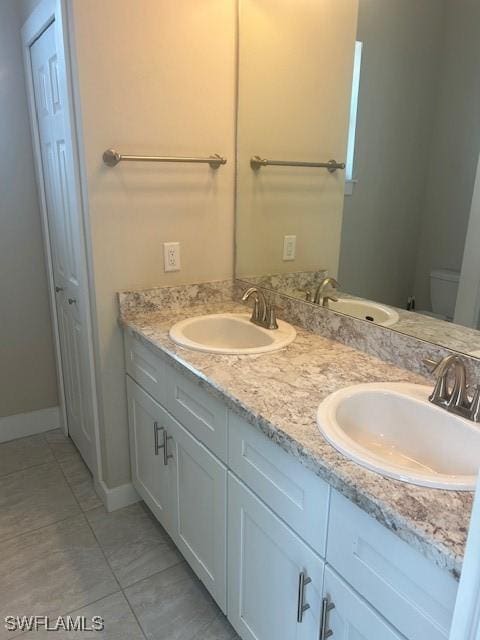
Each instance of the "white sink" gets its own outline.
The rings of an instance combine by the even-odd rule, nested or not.
[[[320,404],[317,414],[317,424],[324,437],[339,451],[359,464],[388,477],[423,486],[454,490],[474,490],[477,473],[480,463],[480,426],[449,412],[428,402],[431,387],[402,383],[372,383],[352,386],[333,393]]]
[[[379,325],[388,327],[393,325],[399,321],[399,314],[393,309],[387,306],[366,300],[353,299],[347,298],[339,298],[336,302],[329,300],[327,306],[328,309],[342,313],[360,319],[367,320]]]
[[[289,324],[277,319],[279,329],[269,330],[254,324],[250,321],[250,314],[213,314],[194,317],[176,323],[169,331],[171,339],[180,346],[199,351],[221,354],[257,354],[270,352],[282,349],[292,342],[296,336],[296,330]]]

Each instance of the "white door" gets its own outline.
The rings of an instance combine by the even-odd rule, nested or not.
[[[392,627],[345,582],[327,565],[325,569],[324,604],[324,610],[320,640],[330,637],[339,640],[405,640],[403,636]]]
[[[171,440],[167,442],[164,418],[165,413],[158,403],[127,375],[127,388],[129,423],[132,480],[135,487],[167,532],[172,536],[172,515],[174,471],[171,467],[168,449],[171,445]]]
[[[228,618],[240,636],[245,640],[315,640],[319,639],[324,563],[291,529],[276,516],[241,482],[229,472],[228,479]]]
[[[93,470],[94,452],[94,436],[92,390],[89,366],[89,347],[87,333],[88,320],[86,299],[88,288],[84,264],[84,251],[82,223],[76,200],[72,149],[67,135],[66,100],[66,90],[64,74],[60,67],[56,49],[55,26],[54,21],[30,47],[36,113],[39,131],[50,243],[52,251],[53,273],[55,282],[56,298],[68,431],[88,466]]]
[[[174,538],[178,547],[189,564],[210,592],[221,609],[226,614],[226,574],[227,496],[227,468],[185,429],[172,418],[165,425],[169,436],[173,436],[171,451],[172,452],[175,472],[174,495]]]

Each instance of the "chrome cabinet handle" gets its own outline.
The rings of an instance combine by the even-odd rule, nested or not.
[[[168,464],[168,459],[173,458],[173,454],[168,454],[168,440],[172,439],[168,435],[166,430],[164,430],[163,433],[163,443],[162,447],[163,449],[164,465],[167,466]]]
[[[154,429],[154,453],[157,457],[161,448],[163,451],[163,462],[166,467],[169,459],[173,458],[173,454],[168,454],[168,440],[172,439],[170,435],[169,437],[166,430],[163,426],[159,426],[158,422],[156,420],[153,425]],[[159,432],[162,431],[162,444],[159,444]]]
[[[73,298],[68,298],[68,303],[71,304],[69,305],[76,304],[77,300]]]
[[[159,445],[159,440],[158,435],[159,431],[165,429],[157,424],[159,423],[155,421],[153,425],[154,435],[154,452],[155,456],[159,456],[159,450],[164,447],[162,446],[164,445]]]
[[[306,572],[302,571],[299,575],[298,588],[297,614],[297,622],[302,623],[303,619],[303,615],[310,607],[309,603],[305,603],[305,586],[312,582],[311,578],[307,577]]]
[[[55,292],[58,293],[65,290],[64,289],[64,288],[59,286],[55,286]]]
[[[335,608],[335,604],[332,602],[330,602],[328,596],[323,598],[322,602],[321,623],[321,627],[320,636],[319,640],[325,640],[333,635],[333,631],[328,628],[328,613]]]

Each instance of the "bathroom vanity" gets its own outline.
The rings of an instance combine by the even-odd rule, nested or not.
[[[362,468],[337,453],[320,435],[315,425],[315,411],[320,401],[332,392],[350,384],[375,380],[426,383],[421,377],[299,328],[296,339],[286,350],[266,355],[243,357],[207,354],[178,348],[168,337],[169,328],[178,320],[208,313],[238,312],[245,309],[232,301],[181,306],[123,308],[121,321],[124,328],[132,470],[134,485],[243,640],[274,640],[344,638],[430,640],[447,639],[454,606],[472,497],[470,493],[432,490],[390,480]]]

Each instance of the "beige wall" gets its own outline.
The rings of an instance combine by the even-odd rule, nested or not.
[[[240,7],[237,221],[237,272],[240,276],[326,269],[333,274],[337,273],[343,204],[344,173],[329,174],[325,169],[269,167],[253,172],[248,161],[254,155],[281,160],[327,161],[333,157],[339,161],[345,159],[348,118],[357,16],[357,0],[325,0],[321,2],[279,0],[242,0]],[[291,262],[282,261],[284,235],[297,235],[297,259]]]
[[[442,55],[439,60],[442,78],[436,100],[437,108],[435,114],[430,166],[423,210],[422,226],[420,232],[416,270],[415,291],[417,298],[417,308],[429,308],[430,302],[429,287],[429,276],[431,268],[446,268],[460,271],[461,267],[480,146],[480,41],[478,30],[480,23],[480,3],[476,0],[447,0],[447,8],[442,46]]]
[[[108,485],[114,486],[130,480],[122,334],[117,324],[118,313],[115,294],[117,290],[228,278],[232,276],[233,252],[234,126],[235,110],[235,2],[230,0],[73,0],[72,9],[77,52],[97,302],[101,367],[99,372],[103,398],[103,435],[109,446],[104,453],[105,479]],[[228,163],[217,171],[202,165],[124,163],[111,170],[101,163],[102,151],[112,146],[125,153],[179,155],[207,155],[218,152],[228,157]],[[182,269],[179,273],[164,273],[162,246],[164,241],[180,241]]]
[[[413,291],[418,236],[430,155],[433,121],[431,114],[435,112],[444,19],[444,0],[359,0],[358,36],[363,46],[355,157],[355,177],[358,181],[351,196],[345,197],[339,277],[342,286],[351,293],[403,307]]]
[[[19,14],[21,23],[23,23],[29,16],[41,0],[15,0]]]
[[[21,21],[16,0],[1,0],[0,5],[0,149],[0,183],[1,187],[0,212],[0,417],[37,410],[57,405],[56,378],[40,216],[38,204],[24,78],[20,34]]]

